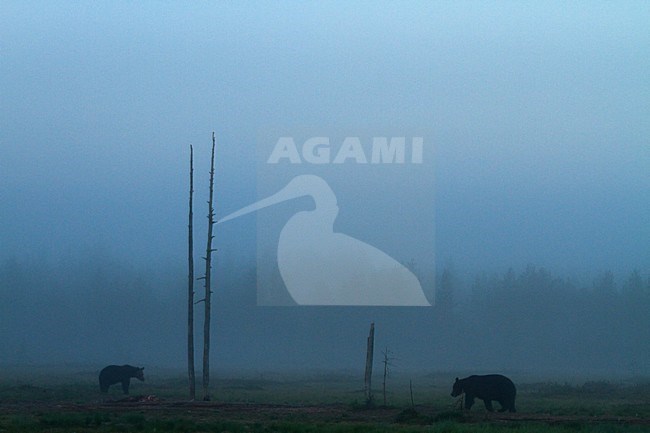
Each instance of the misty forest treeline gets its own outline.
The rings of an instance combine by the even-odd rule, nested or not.
[[[8,260],[0,264],[0,338],[3,346],[0,350],[0,362],[61,363],[97,362],[107,360],[133,359],[132,355],[153,349],[168,337],[169,318],[173,316],[184,317],[178,310],[177,299],[171,299],[169,294],[179,283],[171,273],[137,268],[109,259],[92,257],[75,262],[63,260],[55,265],[32,261]]]
[[[618,370],[623,374],[647,373],[650,349],[650,278],[644,280],[638,269],[618,281],[611,271],[603,272],[588,285],[581,284],[571,278],[557,277],[547,270],[530,265],[518,274],[511,268],[503,274],[477,275],[463,294],[458,294],[460,285],[450,270],[444,270],[439,278],[436,293],[438,318],[454,322],[456,327],[453,334],[456,340],[463,340],[466,345],[466,356],[482,360],[498,368],[501,363],[507,368],[536,369],[561,368],[565,365],[579,371],[581,365],[607,370]],[[491,341],[488,348],[482,341]]]
[[[216,367],[269,368],[304,366],[337,369],[363,366],[364,345],[369,320],[376,322],[378,344],[394,352],[402,368],[413,367],[423,370],[508,370],[537,371],[562,370],[577,372],[589,370],[615,371],[622,375],[649,374],[650,332],[650,282],[639,270],[620,277],[606,271],[587,283],[553,275],[550,271],[530,266],[519,272],[510,270],[502,274],[480,274],[471,281],[463,281],[447,268],[437,276],[436,305],[432,308],[267,308],[255,306],[256,288],[254,268],[229,262],[216,265],[219,280],[214,290],[218,307],[215,337],[220,354]],[[55,265],[16,260],[0,261],[0,363],[132,363],[183,367],[186,353],[185,271],[182,266],[146,269],[107,258],[93,257],[76,261],[62,260]]]

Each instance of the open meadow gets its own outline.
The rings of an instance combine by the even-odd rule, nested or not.
[[[118,386],[112,386],[107,395],[100,394],[97,384],[97,372],[90,369],[70,367],[65,371],[61,369],[38,369],[30,371],[5,368],[0,378],[0,432],[215,432],[568,432],[580,431],[611,432],[650,432],[650,381],[641,379],[625,381],[588,381],[518,380],[517,413],[487,413],[479,399],[469,413],[460,409],[460,399],[450,397],[453,374],[431,374],[411,377],[395,376],[388,379],[385,406],[381,381],[374,384],[375,405],[365,406],[362,380],[350,373],[220,373],[213,380],[213,401],[188,401],[186,381],[181,372],[151,369],[144,382],[132,381],[130,396],[124,396]],[[409,382],[413,384],[412,403]]]

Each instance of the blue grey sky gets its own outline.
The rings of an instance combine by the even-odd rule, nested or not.
[[[121,260],[184,266],[185,256],[188,145],[194,144],[197,159],[197,227],[202,220],[211,131],[217,133],[217,213],[223,215],[256,200],[255,146],[259,131],[295,126],[385,126],[430,131],[435,153],[435,253],[439,267],[449,264],[465,272],[496,271],[533,264],[561,273],[590,275],[607,270],[624,273],[638,267],[646,276],[650,266],[650,78],[650,4],[644,2],[134,2],[3,1],[0,10],[0,259],[47,258],[53,261],[79,257],[98,250]],[[218,245],[238,257],[250,256],[251,235],[240,225],[241,232],[222,233]]]

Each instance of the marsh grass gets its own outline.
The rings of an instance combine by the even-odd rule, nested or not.
[[[610,420],[620,416],[650,421],[650,381],[641,381],[625,383],[604,381],[577,383],[536,382],[519,384],[517,400],[518,414],[547,414],[558,421],[490,419],[486,414],[479,400],[470,413],[460,412],[449,394],[451,383],[447,375],[417,377],[413,382],[415,407],[410,406],[409,377],[394,376],[391,380],[387,406],[368,407],[363,403],[362,381],[353,375],[343,374],[284,375],[280,374],[219,375],[213,382],[218,402],[247,405],[269,405],[262,413],[249,410],[225,412],[215,408],[194,412],[182,408],[170,411],[158,409],[143,410],[137,406],[106,406],[105,402],[118,400],[124,397],[118,385],[106,395],[99,394],[96,371],[81,368],[61,371],[30,371],[19,374],[4,369],[0,381],[0,432],[121,432],[125,431],[142,432],[328,432],[337,433],[412,432],[447,433],[484,432],[618,432],[635,433],[649,430],[649,424],[638,425]],[[154,395],[162,402],[187,402],[187,385],[184,375],[153,370],[144,382],[132,381],[132,395]],[[317,407],[320,411],[273,411],[274,404],[280,407]],[[608,417],[609,421],[598,421],[597,417]],[[563,415],[576,419],[560,419]],[[337,408],[328,412],[328,406]]]
[[[577,432],[612,433],[616,432],[635,433],[648,432],[647,427],[638,425],[608,424],[594,424],[583,422],[571,422],[555,425],[533,422],[516,422],[508,424],[501,424],[485,422],[477,423],[467,423],[456,420],[447,420],[433,421],[427,424],[402,424],[396,423],[280,421],[258,422],[223,420],[195,420],[188,417],[169,417],[163,418],[138,414],[109,414],[105,413],[85,414],[43,414],[26,417],[22,415],[0,418],[0,431],[9,433],[20,432],[39,432],[44,431],[61,433],[82,432],[110,433],[117,432],[212,432],[249,433],[253,432],[270,433],[388,433],[396,432],[413,433],[503,433],[507,432],[536,433],[566,433]]]
[[[555,426],[536,424],[519,424],[503,426],[489,424],[467,425],[450,422],[444,422],[428,426],[409,426],[366,424],[348,424],[344,423],[326,424],[291,423],[286,422],[263,425],[253,425],[244,423],[224,422],[202,423],[189,428],[187,422],[163,421],[154,421],[148,424],[141,425],[117,424],[96,430],[100,432],[120,432],[131,431],[154,432],[197,432],[248,433],[252,432],[267,433],[398,433],[497,433],[510,432],[533,433],[569,433],[578,431],[598,433],[613,433],[617,432],[636,433],[643,433],[648,431],[640,426],[627,427],[615,425],[592,425],[582,424]],[[77,431],[73,429],[58,429],[61,433]]]

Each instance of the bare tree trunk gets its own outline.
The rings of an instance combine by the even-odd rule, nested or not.
[[[374,323],[371,323],[369,335],[367,341],[367,352],[365,372],[365,382],[366,404],[372,404],[372,391],[371,386],[372,370],[374,347]]]
[[[204,300],[205,304],[204,336],[203,359],[203,400],[206,401],[210,400],[209,389],[209,364],[210,342],[211,303],[211,258],[213,250],[212,248],[214,217],[213,199],[214,185],[214,174],[215,134],[213,131],[212,138],[211,167],[210,174],[209,199],[208,204],[209,208],[208,221],[208,234],[205,260],[206,264],[205,273],[205,296]]]
[[[190,178],[189,201],[188,244],[188,334],[187,351],[188,357],[188,367],[189,395],[191,400],[195,400],[196,395],[195,376],[194,349],[194,274],[193,251],[193,149],[190,144]]]

